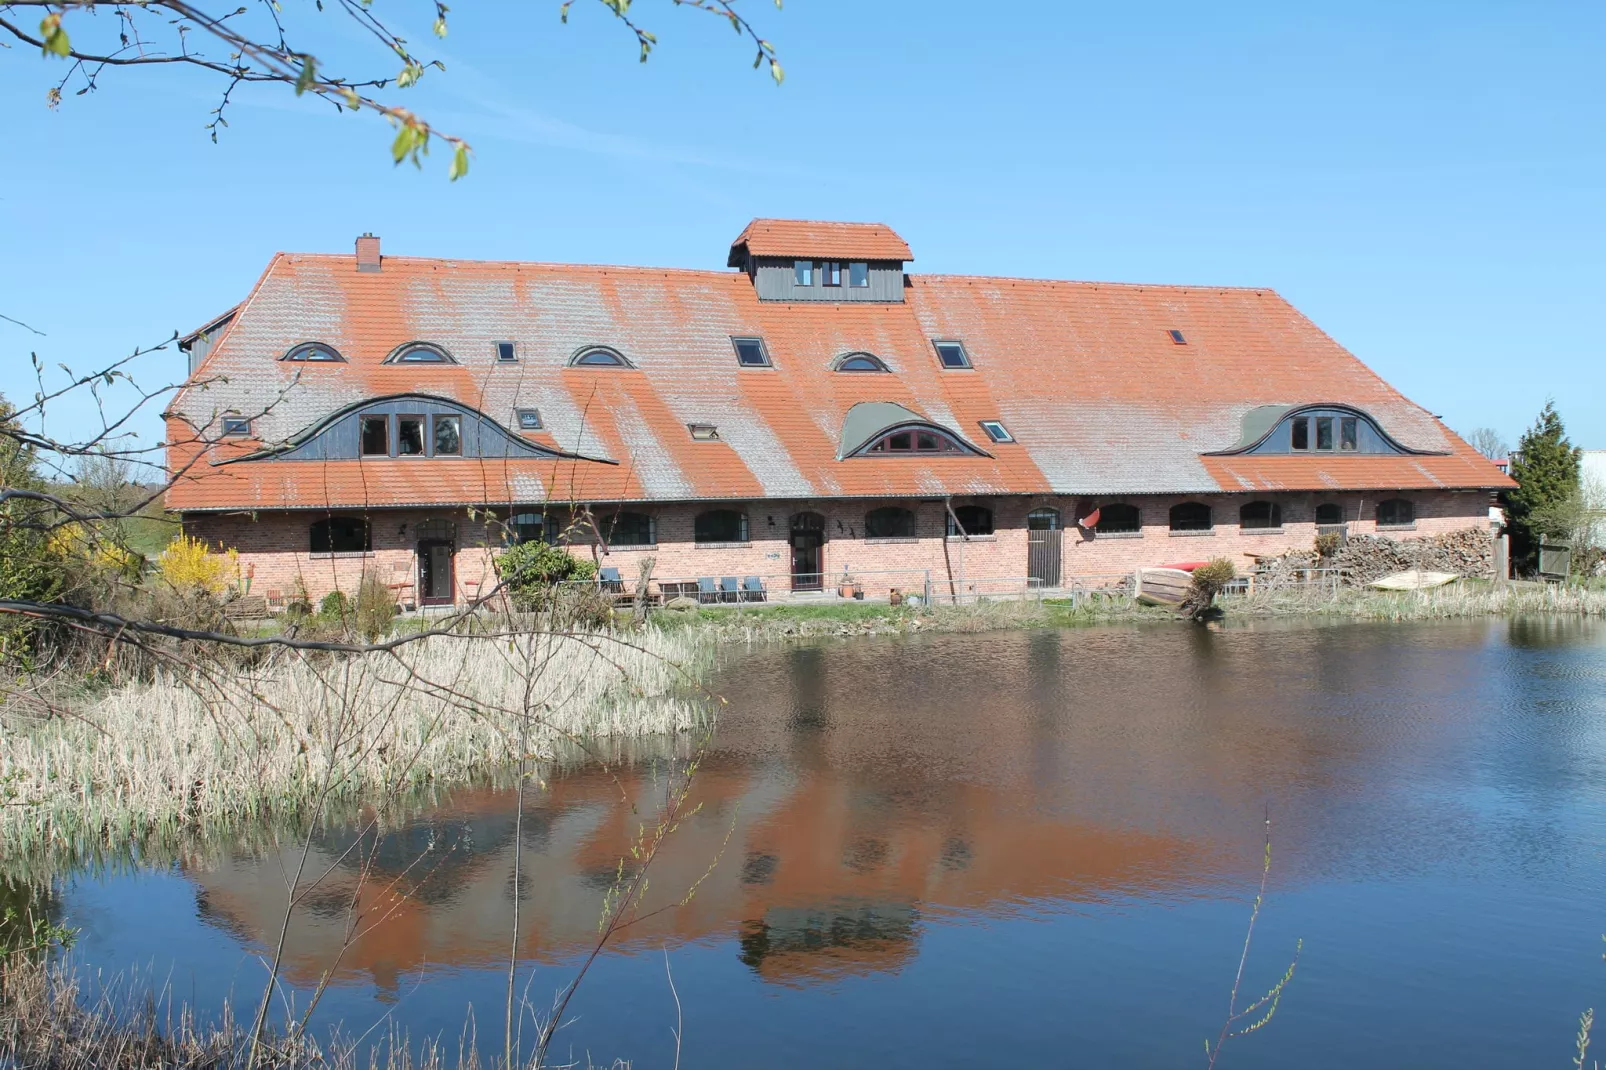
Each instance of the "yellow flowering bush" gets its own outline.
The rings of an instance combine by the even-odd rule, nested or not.
[[[216,594],[239,582],[238,552],[232,547],[221,553],[212,553],[201,540],[180,533],[157,558],[159,574],[174,588],[182,590],[197,588]]]
[[[77,523],[64,525],[51,532],[46,541],[47,549],[57,557],[68,560],[87,561],[93,565],[126,575],[136,575],[142,559],[130,551],[103,538],[93,538]]]

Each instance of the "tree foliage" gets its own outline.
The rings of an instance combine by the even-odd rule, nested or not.
[[[1513,560],[1530,568],[1536,566],[1539,541],[1544,537],[1558,538],[1570,535],[1568,516],[1575,511],[1580,492],[1580,454],[1567,438],[1563,422],[1552,401],[1548,401],[1532,427],[1522,436],[1509,474],[1520,485],[1507,494],[1507,506],[1513,538]]]
[[[524,609],[541,608],[546,602],[546,595],[554,584],[570,581],[592,579],[598,570],[593,562],[575,557],[563,548],[537,541],[527,541],[508,548],[496,559],[496,567],[515,604]]]
[[[1493,460],[1508,457],[1509,447],[1501,435],[1492,428],[1479,427],[1472,430],[1466,437],[1466,441],[1488,459]]]
[[[46,92],[47,105],[58,108],[66,90],[80,96],[98,89],[107,71],[176,65],[207,72],[223,83],[219,100],[206,127],[214,141],[228,124],[226,116],[233,94],[241,85],[268,84],[323,100],[338,111],[382,116],[395,131],[390,150],[394,161],[419,164],[434,143],[445,142],[451,151],[448,176],[453,181],[467,173],[472,149],[464,138],[442,129],[404,105],[397,94],[417,84],[430,70],[444,72],[444,63],[425,57],[378,15],[371,0],[267,0],[252,7],[195,3],[184,0],[74,0],[0,0],[0,35],[37,49],[43,58],[65,62],[65,70]],[[671,0],[674,7],[701,11],[722,20],[756,49],[754,68],[766,65],[777,86],[785,76],[774,47],[736,10],[734,0]],[[371,53],[340,57],[307,46],[325,28],[311,21],[323,13],[350,19]],[[596,0],[632,34],[644,63],[659,40],[638,18],[630,0]],[[447,36],[449,7],[441,0],[420,0],[436,38]],[[567,23],[574,0],[563,0],[556,12]],[[347,64],[363,68],[359,74],[341,71]]]

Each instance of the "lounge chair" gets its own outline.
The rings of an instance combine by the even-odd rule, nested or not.
[[[613,567],[603,567],[599,573],[599,584],[604,591],[616,594],[624,593],[624,588],[622,578],[618,569]]]
[[[709,577],[701,577],[697,580],[698,596],[698,601],[702,603],[710,603],[719,601],[719,593],[716,587],[714,579]]]
[[[746,576],[743,581],[742,589],[745,600],[753,602],[762,602],[766,600],[766,591],[758,576]]]
[[[723,577],[720,582],[720,596],[722,601],[731,602],[737,602],[741,600],[741,589],[736,577]]]

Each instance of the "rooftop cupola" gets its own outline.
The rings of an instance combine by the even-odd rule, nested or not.
[[[754,219],[730,247],[728,265],[747,272],[760,300],[798,302],[903,302],[904,264],[914,258],[908,244],[886,224]]]

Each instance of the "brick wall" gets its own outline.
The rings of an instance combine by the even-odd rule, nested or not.
[[[1070,523],[1074,514],[1114,500],[1054,498],[954,499],[954,505],[979,504],[993,508],[995,534],[968,539],[946,538],[943,503],[910,499],[761,502],[748,506],[749,542],[700,547],[693,542],[694,517],[706,506],[685,504],[639,507],[656,518],[656,546],[602,549],[591,540],[574,549],[633,581],[643,557],[654,556],[656,579],[762,575],[768,587],[785,587],[790,570],[789,519],[798,512],[817,512],[825,518],[823,570],[828,588],[849,572],[873,598],[893,587],[918,592],[928,569],[934,587],[945,592],[951,575],[955,587],[968,594],[1004,590],[1028,576],[1026,513],[1044,506],[1060,510],[1064,529],[1060,533],[1063,578],[1126,574],[1139,567],[1226,557],[1246,571],[1254,554],[1271,555],[1313,545],[1316,504],[1339,503],[1352,533],[1410,538],[1487,525],[1488,496],[1479,492],[1403,493],[1415,505],[1416,523],[1409,529],[1378,529],[1372,516],[1380,494],[1135,496],[1119,499],[1140,507],[1143,527],[1138,534],[1088,534]],[[459,600],[473,597],[492,577],[489,546],[499,535],[463,510],[391,510],[371,513],[372,553],[311,555],[309,528],[321,513],[185,517],[186,531],[212,544],[235,547],[255,593],[290,599],[300,592],[315,602],[333,588],[354,591],[364,570],[375,570],[406,601],[412,601],[418,537],[449,524],[456,540],[455,583]],[[883,505],[899,505],[914,511],[918,525],[913,539],[881,540],[864,538],[865,512]],[[1169,509],[1184,500],[1210,505],[1215,525],[1208,533],[1169,532]],[[1237,522],[1239,506],[1258,497],[1279,503],[1284,525],[1275,531],[1242,530]],[[552,530],[565,526],[560,516]]]

